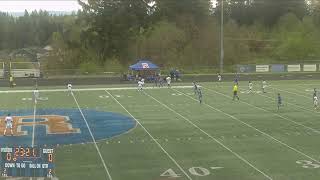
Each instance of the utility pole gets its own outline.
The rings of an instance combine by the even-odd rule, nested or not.
[[[221,0],[221,19],[220,26],[221,24],[220,35],[220,74],[224,73],[223,72],[224,64],[224,0]]]

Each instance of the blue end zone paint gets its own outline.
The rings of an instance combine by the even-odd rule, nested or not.
[[[68,123],[70,123],[74,129],[80,129],[81,133],[61,134],[46,134],[46,126],[40,125],[35,126],[35,145],[42,146],[42,145],[71,144],[83,143],[92,142],[92,140],[86,125],[78,109],[37,109],[37,115],[53,115],[68,116],[70,120]],[[94,136],[97,141],[100,140],[110,138],[127,132],[132,129],[136,126],[136,122],[131,118],[117,113],[97,111],[95,110],[83,110],[83,112],[91,129]],[[32,126],[25,126],[21,127],[21,131],[27,131],[29,135],[19,137],[13,136],[0,137],[0,141],[2,145],[31,145],[32,137]],[[20,110],[11,112],[12,116],[33,116],[33,110]],[[4,116],[6,115],[7,111],[0,111],[1,115]],[[22,122],[32,122],[33,120],[27,119]],[[44,120],[42,119],[37,119],[38,123]]]

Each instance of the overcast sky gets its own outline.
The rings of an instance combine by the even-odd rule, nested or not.
[[[76,11],[82,7],[78,4],[77,0],[0,0],[0,11],[7,12],[23,12],[25,9],[29,11],[38,10],[43,9],[41,10],[54,11]],[[215,3],[216,0],[210,0],[214,3]]]
[[[17,12],[24,11],[25,9],[29,11],[43,9],[43,10],[52,11],[75,11],[81,8],[77,1],[78,0],[0,0],[0,11],[7,12]]]

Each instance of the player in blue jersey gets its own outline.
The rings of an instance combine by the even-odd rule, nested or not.
[[[198,93],[197,91],[199,102],[201,105],[202,103],[202,92],[201,88],[198,88]]]
[[[193,81],[194,94],[196,95],[198,92],[198,86],[195,81],[194,83]]]
[[[282,103],[282,98],[279,92],[277,98],[277,102],[278,112],[280,108],[283,104]]]

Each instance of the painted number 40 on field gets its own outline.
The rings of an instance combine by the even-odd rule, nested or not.
[[[207,176],[211,174],[210,170],[206,168],[202,167],[191,167],[190,169],[189,167],[189,172],[191,175],[203,177],[203,176]],[[182,175],[181,174],[177,174],[174,170],[170,168],[170,169],[167,170],[160,175],[162,177],[168,177],[173,178],[182,177]],[[224,167],[210,167],[211,171],[212,170],[222,169]]]
[[[296,163],[301,165],[303,168],[310,169],[316,169],[320,168],[320,164],[319,163],[311,162],[313,161],[303,160],[298,160],[300,161],[296,161]]]

